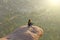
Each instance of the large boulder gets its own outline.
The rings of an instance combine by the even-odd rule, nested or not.
[[[1,39],[0,40],[38,40],[43,34],[43,29],[37,26],[28,27],[27,25],[23,26],[22,26],[18,28],[10,34],[5,37]]]

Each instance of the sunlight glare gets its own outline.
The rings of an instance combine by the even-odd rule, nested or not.
[[[56,6],[60,4],[60,0],[49,0],[49,4],[53,6]]]

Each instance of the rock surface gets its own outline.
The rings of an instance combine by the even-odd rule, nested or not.
[[[1,40],[38,40],[43,34],[43,29],[37,26],[33,26],[29,28],[28,27],[27,25],[23,26],[22,26],[18,28],[9,35],[8,35],[5,37],[0,39]]]

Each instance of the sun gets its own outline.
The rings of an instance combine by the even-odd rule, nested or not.
[[[60,0],[48,0],[49,4],[53,6],[56,6],[60,4]]]

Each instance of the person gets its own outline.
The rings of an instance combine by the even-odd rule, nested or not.
[[[29,19],[28,22],[28,27],[32,27],[33,24],[31,19]]]

